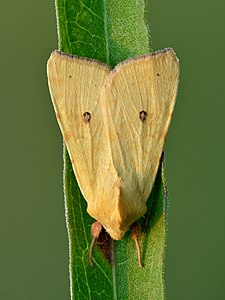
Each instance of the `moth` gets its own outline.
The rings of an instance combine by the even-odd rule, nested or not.
[[[92,264],[92,249],[95,241],[99,235],[103,226],[113,240],[121,240],[126,232],[146,211],[146,202],[153,187],[159,165],[164,143],[174,108],[177,93],[179,74],[179,61],[171,47],[166,49],[126,60],[118,65],[113,69],[108,65],[98,61],[86,58],[74,56],[55,50],[51,55],[47,65],[48,82],[52,101],[56,115],[72,164],[78,184],[83,195],[87,202],[87,211],[97,222],[92,225],[93,240],[90,252],[90,260]],[[138,251],[140,251],[137,240],[137,230],[134,228],[134,238]],[[139,264],[141,267],[141,260],[139,256]]]

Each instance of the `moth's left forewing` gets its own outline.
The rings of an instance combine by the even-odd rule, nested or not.
[[[177,91],[179,72],[178,59],[172,49],[165,49],[165,50],[128,60],[117,66],[110,74],[102,90],[101,97],[103,109],[103,113],[109,136],[113,163],[118,173],[122,180],[122,191],[125,201],[121,206],[129,208],[133,206],[133,210],[136,210],[136,215],[143,213],[145,204],[153,186],[157,171],[166,135],[174,108]]]

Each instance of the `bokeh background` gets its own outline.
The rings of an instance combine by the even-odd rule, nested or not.
[[[0,12],[0,129],[1,133],[0,166],[1,197],[0,202],[0,300],[69,300],[68,257],[68,248],[65,222],[62,183],[62,139],[56,122],[47,87],[46,72],[46,62],[51,51],[57,48],[57,37],[54,6],[54,0],[45,1],[22,0],[18,1],[2,1]],[[154,50],[170,46],[175,49],[180,59],[181,67],[181,77],[178,100],[172,124],[166,144],[167,172],[169,192],[168,243],[166,262],[166,287],[168,300],[198,300],[225,299],[225,184],[224,180],[225,164],[225,151],[224,44],[225,29],[224,24],[224,0],[218,0],[151,0],[149,10],[151,21],[152,45]]]

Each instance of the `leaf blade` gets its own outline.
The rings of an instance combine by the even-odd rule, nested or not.
[[[91,225],[94,220],[86,213],[86,203],[79,190],[66,149],[64,153],[64,182],[65,204],[68,235],[70,247],[70,269],[71,299],[137,299],[142,292],[142,299],[164,299],[164,264],[166,229],[166,203],[164,197],[165,186],[163,182],[163,167],[160,167],[154,188],[148,201],[149,208],[147,214],[141,221],[146,232],[142,234],[140,241],[144,263],[144,268],[139,271],[136,250],[129,231],[122,241],[115,242],[115,265],[111,266],[104,258],[95,246],[93,255],[94,259],[94,268],[89,267],[88,254],[91,238]],[[150,49],[149,33],[146,15],[146,4],[144,0],[138,2],[134,0],[83,1],[61,0],[56,0],[58,24],[59,46],[61,51],[95,59],[108,63],[113,66],[123,60],[137,55],[149,53]]]

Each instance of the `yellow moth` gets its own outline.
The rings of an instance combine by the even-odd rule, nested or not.
[[[48,81],[52,100],[58,121],[72,164],[80,189],[87,202],[87,212],[98,221],[98,226],[93,229],[95,239],[103,226],[113,239],[120,240],[133,223],[146,213],[146,203],[154,183],[159,165],[165,139],[171,119],[176,99],[179,73],[179,62],[173,50],[168,48],[166,49],[127,60],[119,64],[112,70],[110,66],[95,60],[79,57],[56,51],[52,53],[47,65]]]

